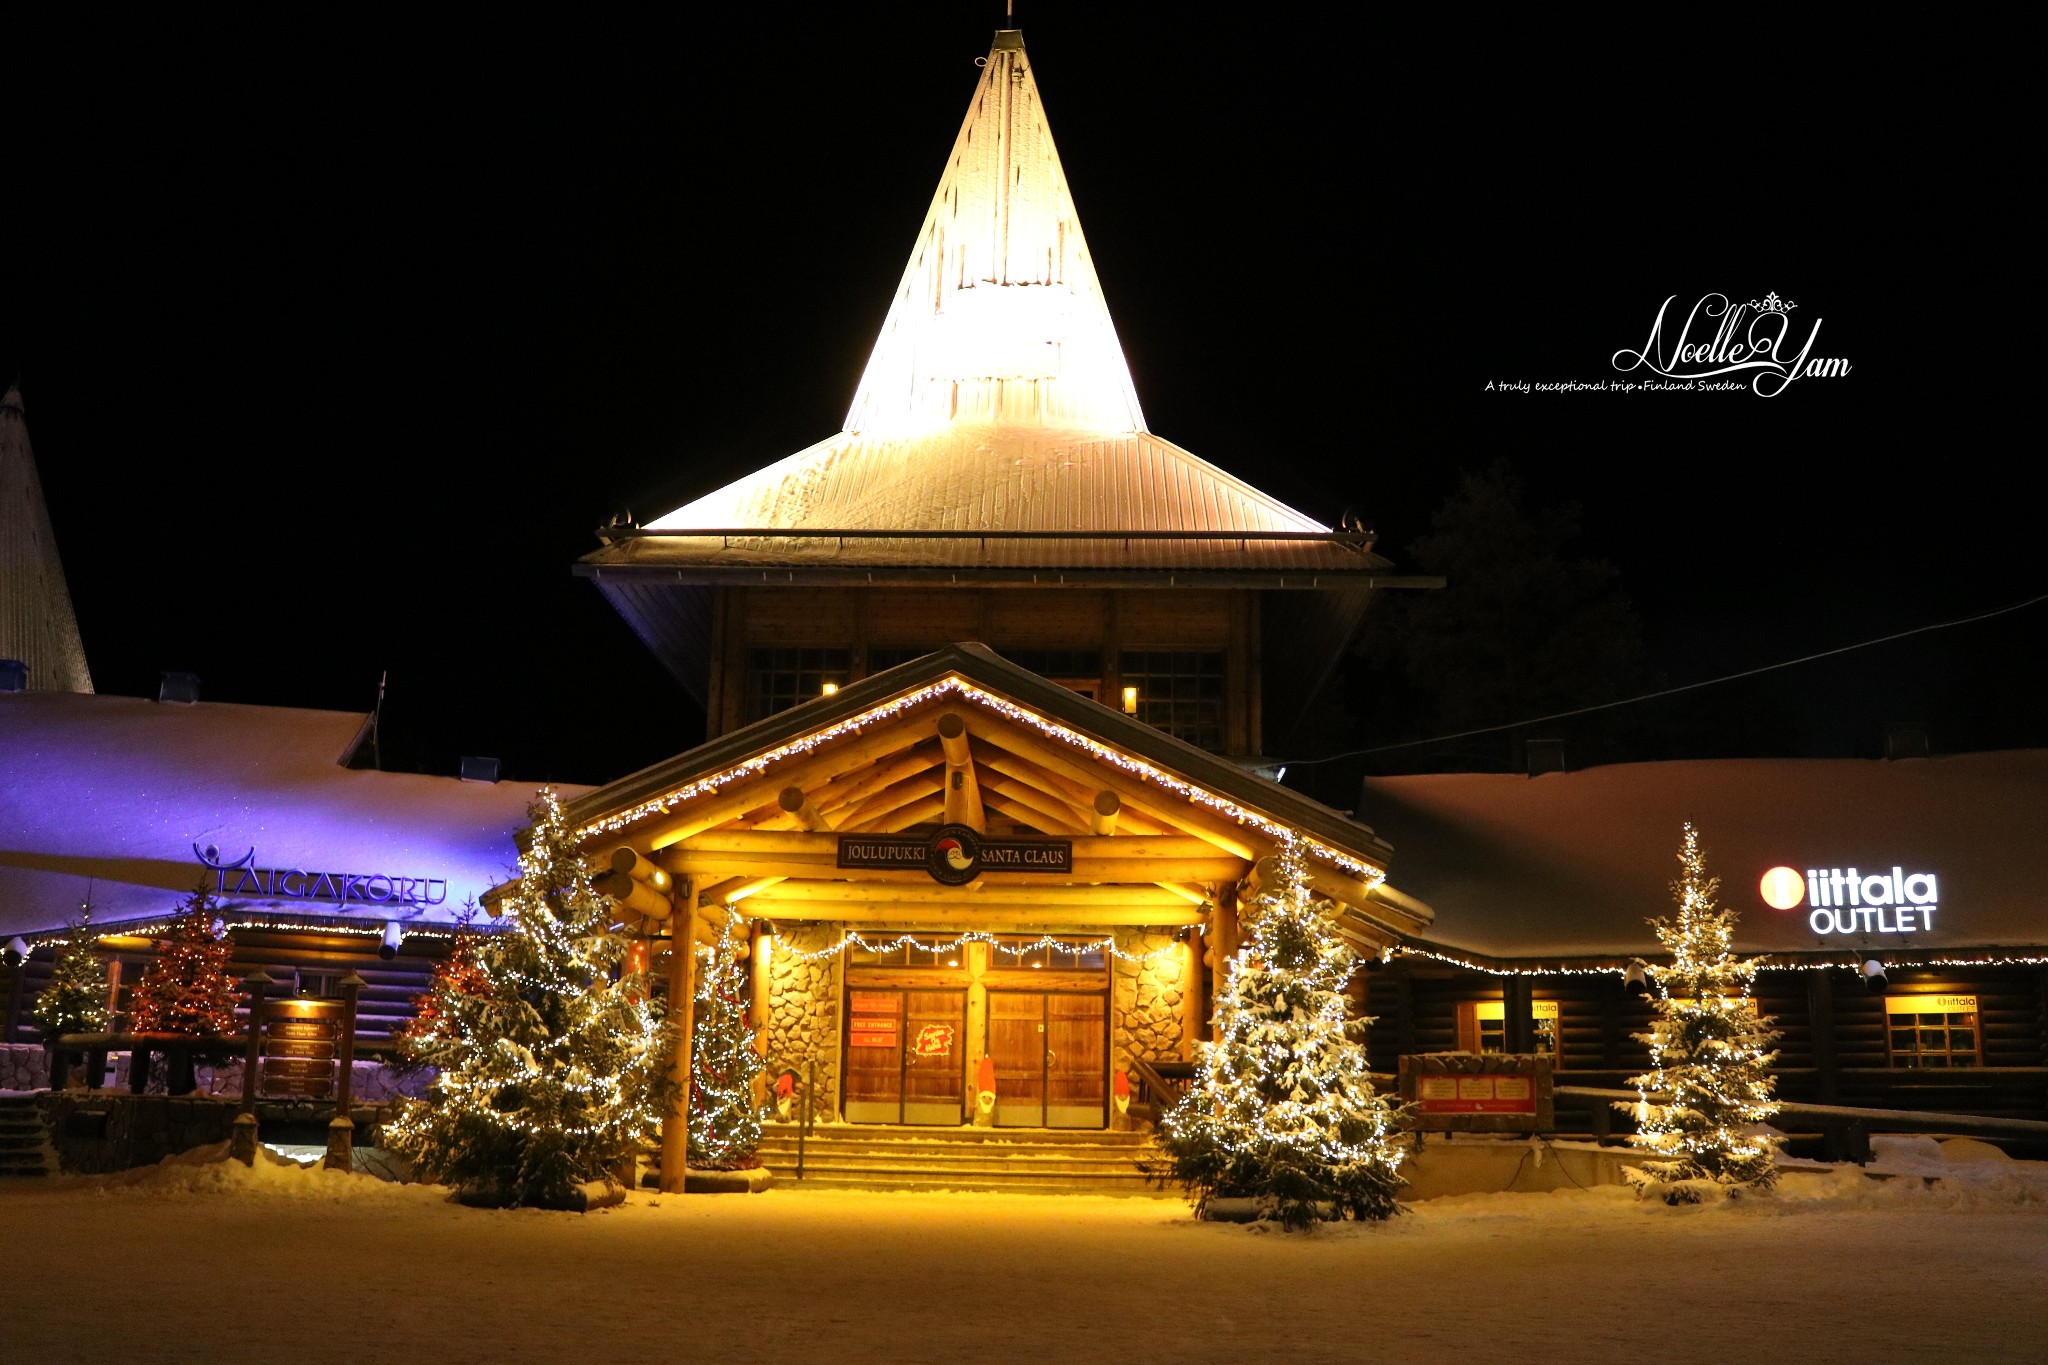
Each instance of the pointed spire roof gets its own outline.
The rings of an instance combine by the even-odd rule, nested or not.
[[[846,530],[902,532],[903,540],[822,546],[846,564],[932,563],[931,547],[908,548],[905,541],[933,533],[1239,533],[1315,537],[1330,529],[1148,430],[1089,253],[1019,32],[998,32],[841,432],[654,520],[647,531],[672,539],[590,557],[592,563],[735,564],[757,562],[758,545],[676,538],[694,531],[816,532]],[[1351,548],[1288,549],[1269,568],[1367,568]],[[1072,547],[1039,546],[1030,560],[1041,567],[1070,555]],[[1203,549],[1186,567],[1223,568],[1214,546]],[[1184,549],[1153,554],[1151,567],[1172,568]]]
[[[93,687],[27,433],[24,407],[18,385],[11,385],[0,402],[0,658],[20,660],[30,666],[26,684],[30,690],[90,693]]]
[[[1101,290],[1019,31],[998,32],[845,423],[850,432],[897,435],[967,422],[1125,432],[1146,430],[1137,396]]]

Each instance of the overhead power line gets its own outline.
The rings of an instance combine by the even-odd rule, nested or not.
[[[1514,721],[1425,738],[1352,750],[1318,758],[1284,760],[1284,766],[1313,766],[1339,760],[1447,742],[1459,739],[1496,733],[1630,705],[1731,682],[1939,630],[1976,623],[2048,602],[2048,594],[2041,594],[2013,604],[1969,616],[1915,627],[1910,629],[1721,676],[1653,691],[1622,699]]]

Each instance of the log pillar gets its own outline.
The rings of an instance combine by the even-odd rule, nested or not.
[[[964,1093],[971,1114],[978,1088],[980,1060],[986,1054],[988,1043],[988,992],[983,977],[989,966],[992,945],[981,941],[970,941],[963,945],[964,961],[969,977],[966,1001],[965,1036],[961,1050]]]
[[[264,994],[273,979],[259,967],[243,978],[249,994],[244,1075],[240,1109],[235,1120],[231,1140],[231,1156],[245,1165],[253,1166],[258,1142],[258,1121],[255,1111],[261,1054],[262,1029],[265,1011]],[[146,1087],[146,1061],[147,1053],[139,1048],[131,1051],[131,1089],[141,1094],[143,1087],[132,1084],[136,1073],[141,1068]]]
[[[1203,953],[1191,931],[1178,946],[1181,971],[1181,1055],[1183,1060],[1193,1061],[1196,1055],[1196,1043],[1206,1038],[1208,1014],[1205,997]]]
[[[359,994],[366,981],[352,969],[339,983],[343,993],[343,1007],[339,1048],[335,1113],[329,1125],[327,1149],[323,1162],[324,1169],[348,1171],[352,1169],[352,1152],[354,1133],[352,1109],[353,1063]]]
[[[662,1126],[660,1187],[663,1193],[684,1193],[686,1177],[692,1059],[692,1033],[695,978],[695,936],[700,878],[677,878],[676,908],[672,917],[668,1008],[677,1028],[676,1048],[670,1064],[670,1078],[677,1084],[677,1094]]]
[[[1840,1089],[1840,1067],[1835,1025],[1834,994],[1834,973],[1828,966],[1817,966],[1808,971],[1808,1002],[1809,1024],[1816,1078],[1815,1104],[1838,1105]]]
[[[1502,993],[1504,1020],[1504,1050],[1510,1054],[1525,1054],[1534,1050],[1532,977],[1515,973],[1503,979]]]

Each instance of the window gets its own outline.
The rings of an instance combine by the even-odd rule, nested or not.
[[[1101,651],[1092,649],[1020,649],[1004,648],[997,651],[1006,659],[1045,678],[1056,680],[1099,680],[1103,671]]]
[[[1100,947],[1090,947],[1077,951],[1058,946],[1027,946],[1037,944],[1037,938],[1029,936],[998,936],[988,964],[995,968],[1102,969],[1106,962],[1105,950]]]
[[[1482,1054],[1505,1053],[1505,1007],[1502,1001],[1463,1002],[1460,1007],[1460,1045],[1463,1050]],[[1559,1052],[1560,1007],[1558,1001],[1531,1001],[1534,1050],[1557,1056]]]
[[[872,950],[855,944],[847,948],[847,966],[854,967],[959,967],[965,962],[962,948],[951,946],[929,949],[908,945]]]
[[[867,652],[867,670],[870,675],[881,672],[933,652],[931,647],[869,645]]]
[[[827,694],[828,685],[833,691],[849,682],[851,657],[849,649],[812,648],[757,648],[748,650],[745,687],[746,719],[749,723]]]
[[[1124,652],[1121,656],[1121,681],[1128,697],[1135,689],[1133,714],[1143,722],[1183,740],[1214,752],[1224,751],[1224,655],[1221,651],[1148,650]]]
[[[1972,1067],[1980,1064],[1979,1023],[1977,997],[1956,995],[1893,995],[1885,997],[1889,1061],[1893,1068],[1941,1068]]]

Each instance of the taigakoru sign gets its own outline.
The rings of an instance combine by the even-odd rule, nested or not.
[[[230,861],[221,859],[217,846],[193,847],[200,864],[216,873],[218,895],[249,895],[296,899],[384,905],[440,905],[447,899],[447,879],[397,876],[384,873],[361,873],[256,867],[254,846],[243,857]]]
[[[1932,930],[1940,899],[1936,875],[1928,872],[1907,873],[1896,864],[1887,872],[1865,874],[1855,867],[1799,870],[1782,865],[1765,872],[1758,889],[1766,905],[1787,912],[1807,903],[1809,926],[1816,935],[1913,933]]]

